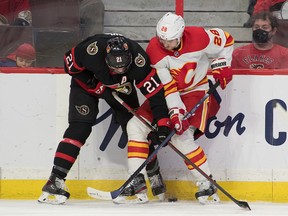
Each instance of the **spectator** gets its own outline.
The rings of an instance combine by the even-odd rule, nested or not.
[[[269,11],[273,13],[273,15],[277,17],[278,18],[280,18],[280,11],[283,4],[286,0],[249,0],[249,4],[247,12],[250,16],[249,20],[245,23],[244,24],[243,26],[248,28],[252,27],[251,18],[251,16],[263,11]]]
[[[286,0],[257,0],[256,5],[255,3],[254,10],[253,15],[254,15],[262,11],[270,11],[275,16],[278,18],[280,18],[280,11],[283,4]]]
[[[29,0],[7,0],[5,1],[0,1],[0,24],[4,24],[22,26],[28,26],[32,24],[32,15],[30,9],[30,5]]]
[[[267,11],[264,11],[252,16],[252,20],[253,42],[250,44],[239,47],[233,51],[232,66],[233,68],[244,69],[273,69],[288,68],[288,50],[287,48],[274,43],[272,39],[276,33],[278,24],[277,18]]]
[[[10,54],[5,58],[1,60],[0,61],[0,67],[23,67],[21,68],[29,67],[33,66],[33,62],[34,62],[36,57],[34,48],[31,44],[25,43],[24,43],[17,48],[16,51]]]

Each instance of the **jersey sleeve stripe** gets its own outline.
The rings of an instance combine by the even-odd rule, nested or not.
[[[177,92],[178,90],[176,82],[176,80],[172,79],[174,80],[170,80],[172,81],[164,85],[164,91],[165,97],[169,95],[170,94]]]
[[[234,43],[234,38],[227,32],[225,32],[226,39],[226,43],[224,47],[228,47],[233,45]]]
[[[75,55],[75,48],[73,47],[71,51],[73,58],[73,65],[75,68],[76,69],[80,71],[84,70],[86,68],[78,66],[77,62],[76,64]]]

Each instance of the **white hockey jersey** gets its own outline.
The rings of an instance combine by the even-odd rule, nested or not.
[[[157,37],[152,38],[149,43],[146,51],[150,58],[152,66],[156,69],[159,77],[165,88],[165,95],[168,108],[177,107],[185,108],[185,107],[181,100],[180,95],[186,94],[192,91],[199,90],[206,90],[209,88],[208,83],[207,73],[210,66],[210,58],[225,58],[230,66],[231,64],[234,40],[230,34],[218,28],[207,30],[201,27],[192,26],[190,27],[185,27],[179,50],[169,51],[162,46]]]

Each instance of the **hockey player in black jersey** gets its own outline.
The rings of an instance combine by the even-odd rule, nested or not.
[[[42,189],[42,193],[38,200],[40,203],[53,202],[47,197],[55,196],[54,204],[63,204],[68,199],[70,195],[65,186],[65,178],[76,160],[81,148],[85,143],[90,134],[99,110],[98,105],[99,99],[104,99],[114,111],[115,117],[125,134],[127,123],[132,116],[112,95],[112,91],[117,91],[120,97],[133,108],[137,108],[139,103],[135,86],[139,89],[149,102],[154,118],[155,124],[157,122],[159,139],[165,139],[170,132],[168,111],[165,100],[163,87],[155,71],[150,66],[150,62],[146,53],[137,42],[134,41],[117,34],[99,34],[88,38],[77,45],[67,52],[64,57],[64,66],[65,72],[72,76],[71,81],[69,101],[69,125],[64,134],[63,139],[59,144],[55,154],[53,167],[49,179]],[[164,194],[166,190],[159,168],[157,158],[147,165],[146,168],[152,191],[154,196],[160,196]],[[143,174],[139,174],[124,191],[123,195],[131,196],[140,193],[145,193],[146,187],[145,180]],[[152,144],[149,151],[153,151]]]

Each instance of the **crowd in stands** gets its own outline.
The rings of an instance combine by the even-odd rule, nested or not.
[[[99,33],[103,33],[104,13],[104,5],[102,0],[73,0],[69,1],[53,0],[49,1],[29,0],[4,0],[0,2],[0,37],[4,39],[0,44],[0,67],[9,67],[23,65],[19,63],[21,57],[17,58],[11,54],[11,50],[15,55],[16,45],[25,44],[26,48],[32,46],[34,51],[33,58],[30,56],[25,61],[25,67],[30,66],[51,67],[49,66],[61,67],[62,63],[63,55],[71,45],[79,42],[90,36]],[[32,64],[26,64],[29,60]],[[59,62],[54,60],[59,58]],[[32,23],[33,17],[35,22]]]
[[[17,34],[18,30],[12,30],[17,32],[12,36],[16,38],[10,41],[12,45],[9,50],[15,50],[15,44],[25,44],[27,48],[28,45],[34,47],[34,54],[30,55],[26,63],[30,61],[32,64],[24,64],[31,66],[43,66],[49,67],[47,58],[51,57],[50,61],[55,62],[55,66],[63,66],[58,64],[52,59],[59,59],[60,63],[63,54],[71,44],[80,42],[90,36],[104,32],[104,5],[102,0],[74,0],[70,2],[76,4],[79,11],[78,17],[77,30],[73,29],[70,38],[76,39],[72,41],[66,41],[68,45],[65,47],[65,41],[58,41],[58,43],[54,43],[50,41],[46,44],[43,39],[39,39],[41,34],[47,27],[47,23],[42,27],[37,16],[35,20],[36,26],[33,26],[32,17],[33,19],[33,8],[37,13],[37,8],[44,7],[49,4],[56,4],[61,0],[55,0],[43,3],[42,1],[32,0],[7,0],[5,1],[0,1],[0,28],[4,28],[8,26],[15,26],[24,28],[29,27],[33,28],[30,39],[22,38],[22,34]],[[279,26],[279,12],[285,0],[250,0],[247,11],[249,15],[249,20],[242,27],[251,28],[252,40],[250,44],[235,49],[232,67],[236,68],[263,69],[270,69],[287,68],[287,48],[282,44],[287,44],[288,33],[283,26],[283,20]],[[60,17],[52,18],[50,32],[53,30],[56,34],[54,40],[52,35],[50,38],[55,41],[60,40],[59,35],[66,31],[64,14]],[[7,51],[7,47],[5,47],[6,51],[1,50],[0,44],[0,67],[16,65],[17,59],[11,56]],[[41,53],[45,46],[49,47],[48,52]],[[37,65],[36,56],[44,63]],[[63,22],[58,26],[55,30],[55,23]],[[47,10],[46,15],[50,13],[51,7]],[[64,2],[61,7],[65,8]],[[69,37],[63,36],[64,40]],[[63,47],[58,45],[63,43]]]

